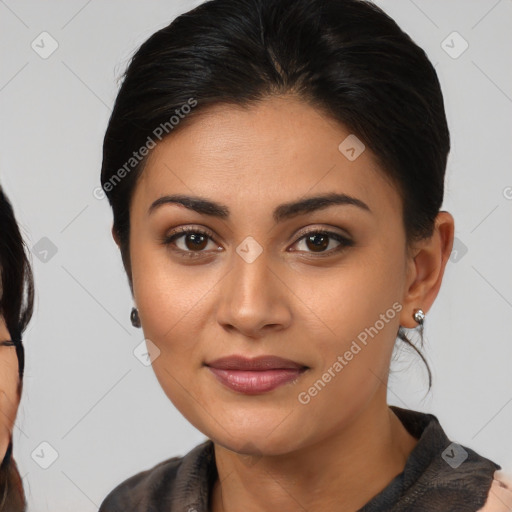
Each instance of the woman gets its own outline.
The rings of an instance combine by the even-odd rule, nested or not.
[[[143,328],[153,369],[168,398],[208,439],[185,455],[173,457],[122,482],[105,499],[99,511],[285,511],[354,510],[475,511],[495,500],[500,466],[468,448],[450,442],[435,416],[387,405],[386,395],[390,361],[396,337],[415,348],[404,330],[422,326],[439,290],[453,243],[454,219],[441,209],[450,140],[439,81],[425,53],[376,5],[356,0],[211,0],[183,15],[150,37],[133,56],[116,101],[104,139],[101,183],[114,212],[113,236],[119,247],[136,307],[131,314],[133,326]]]
[[[0,467],[0,511],[15,512],[26,510],[26,503],[21,478],[15,461],[12,455],[13,449],[12,432],[22,391],[24,364],[24,350],[21,337],[32,315],[33,309],[33,296],[34,292],[32,271],[25,252],[25,246],[16,222],[12,207],[0,185],[0,341],[0,386],[1,434],[0,441],[2,460]]]

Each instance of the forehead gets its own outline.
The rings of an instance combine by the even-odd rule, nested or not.
[[[147,209],[152,202],[163,195],[179,192],[199,196],[215,198],[224,204],[241,205],[263,205],[276,204],[319,193],[339,192],[357,197],[378,209],[397,209],[398,192],[383,172],[370,150],[366,148],[354,159],[349,159],[343,151],[347,145],[352,145],[359,154],[362,148],[347,128],[301,100],[290,96],[270,98],[245,108],[233,105],[219,104],[208,108],[181,129],[159,142],[149,156],[132,201]]]

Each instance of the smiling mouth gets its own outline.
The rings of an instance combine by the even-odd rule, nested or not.
[[[231,355],[204,364],[218,381],[231,390],[245,394],[259,394],[271,391],[285,384],[294,382],[300,378],[303,373],[309,370],[308,366],[294,361],[276,356],[267,355],[251,358],[240,355]]]

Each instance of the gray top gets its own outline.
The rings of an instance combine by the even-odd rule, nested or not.
[[[431,414],[390,406],[409,432],[419,440],[407,459],[404,470],[357,512],[434,512],[438,511],[457,512],[475,512],[484,505],[496,470],[501,469],[499,465],[466,447],[450,441],[445,434],[436,417]],[[213,441],[206,440],[185,455],[171,458],[156,465],[152,468],[138,473],[122,482],[106,496],[98,512],[209,512],[209,501],[213,484],[218,476],[215,461]]]

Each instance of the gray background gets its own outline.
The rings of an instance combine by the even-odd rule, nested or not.
[[[37,287],[35,315],[25,337],[27,359],[24,392],[14,431],[14,454],[21,471],[31,511],[95,511],[108,491],[122,480],[169,457],[183,454],[205,438],[178,413],[160,388],[151,368],[142,365],[132,352],[143,340],[142,331],[133,329],[128,319],[132,303],[119,255],[110,234],[112,215],[106,199],[96,199],[92,192],[99,184],[102,139],[121,75],[132,52],[156,30],[166,25],[178,14],[201,2],[181,1],[50,1],[0,0],[0,119],[0,180],[11,199],[30,249]],[[456,250],[448,264],[441,292],[426,319],[426,353],[434,374],[434,389],[425,397],[427,378],[419,358],[408,351],[400,351],[389,386],[389,403],[436,414],[451,439],[472,448],[512,471],[512,389],[510,320],[512,316],[512,174],[511,170],[512,80],[510,56],[512,45],[512,2],[508,0],[390,0],[378,2],[425,51],[435,65],[442,84],[453,145],[448,166],[444,206],[456,219]],[[40,53],[51,49],[52,39],[39,35],[46,30],[59,46],[45,59],[31,47],[32,41]],[[460,56],[466,39],[470,46]]]

